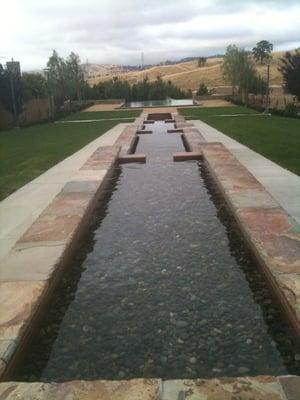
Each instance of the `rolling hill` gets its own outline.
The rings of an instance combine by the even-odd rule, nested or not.
[[[227,84],[223,79],[221,66],[222,66],[223,58],[209,58],[205,66],[199,68],[196,61],[191,61],[168,65],[159,65],[143,70],[129,71],[122,71],[122,68],[101,75],[94,74],[92,78],[88,78],[89,85],[92,85],[104,80],[110,79],[114,76],[118,76],[120,79],[124,79],[132,84],[143,79],[147,75],[150,80],[155,80],[157,76],[161,76],[165,80],[169,80],[178,86],[183,89],[188,89],[197,90],[200,83],[204,83],[210,87],[223,86]],[[285,52],[274,52],[270,68],[270,85],[282,85],[282,78],[280,72],[278,71],[279,59]],[[265,77],[267,72],[267,67],[264,65],[255,64],[259,74]]]

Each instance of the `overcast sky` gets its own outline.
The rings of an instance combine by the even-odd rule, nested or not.
[[[169,59],[173,60],[189,56],[205,56],[224,52],[227,45],[234,43],[242,47],[251,48],[262,38],[273,42],[275,50],[290,49],[300,46],[300,0],[139,0],[7,0],[1,4],[0,25],[1,32],[0,49],[0,64],[12,57],[20,62],[23,70],[43,68],[53,48],[57,50],[60,55],[66,57],[72,50],[79,54],[83,63],[88,59],[90,63],[140,64],[142,50],[144,53],[145,63],[154,63]]]

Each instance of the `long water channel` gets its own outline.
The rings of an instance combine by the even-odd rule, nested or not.
[[[300,374],[300,362],[287,328],[274,304],[264,281],[242,241],[235,223],[227,213],[221,196],[211,181],[201,162],[193,161],[173,163],[171,153],[184,150],[180,134],[166,132],[174,125],[159,121],[147,127],[154,130],[152,134],[141,135],[136,151],[147,155],[147,164],[128,164],[120,166],[109,190],[105,204],[100,205],[95,215],[91,230],[72,265],[55,294],[50,308],[19,372],[18,380],[64,381],[74,379],[125,379],[140,377],[184,378],[270,374]]]

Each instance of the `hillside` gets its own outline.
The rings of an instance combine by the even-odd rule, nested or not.
[[[222,72],[221,68],[223,60],[222,58],[209,58],[205,67],[198,67],[197,61],[192,61],[169,65],[159,65],[140,71],[141,70],[126,72],[121,71],[116,71],[99,76],[94,76],[88,79],[89,84],[92,85],[101,81],[109,79],[113,76],[117,76],[121,79],[128,80],[131,84],[141,80],[147,75],[150,80],[155,80],[158,75],[162,77],[165,80],[169,80],[173,83],[183,89],[190,89],[194,90],[198,89],[200,82],[205,83],[208,87],[222,86],[226,85],[222,76]],[[282,85],[282,78],[280,72],[278,71],[279,59],[285,52],[274,52],[270,70],[270,85]],[[256,66],[259,73],[265,77],[267,72],[267,68],[264,64],[263,66],[257,64]]]
[[[85,77],[89,82],[93,82],[93,80],[98,81],[105,78],[106,77],[110,78],[117,75],[128,72],[128,68],[125,67],[120,65],[108,64],[103,64],[87,63],[81,65]]]

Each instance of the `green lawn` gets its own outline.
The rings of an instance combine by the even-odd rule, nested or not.
[[[130,120],[120,120],[85,123],[65,123],[61,124],[49,123],[32,126],[27,128],[4,131],[0,131],[0,147],[1,151],[0,172],[0,198],[1,200],[57,163],[78,150],[88,143],[98,137],[117,124],[123,122],[133,122],[134,118]],[[123,112],[113,112],[114,117],[123,116]],[[135,112],[126,115],[133,117],[138,116],[140,112]]]
[[[87,112],[79,112],[71,114],[65,118],[63,119],[66,120],[76,120],[97,119],[104,119],[121,118],[119,119],[125,118],[129,118],[129,119],[138,117],[141,113],[142,109],[138,109],[140,110],[131,110],[109,111]]]
[[[179,112],[188,119],[200,119],[231,137],[236,140],[273,161],[299,175],[300,175],[300,119],[289,118],[277,116],[256,116],[224,117],[216,115],[246,113],[252,114],[258,112],[242,107],[224,107],[222,108],[195,108],[179,109]]]

